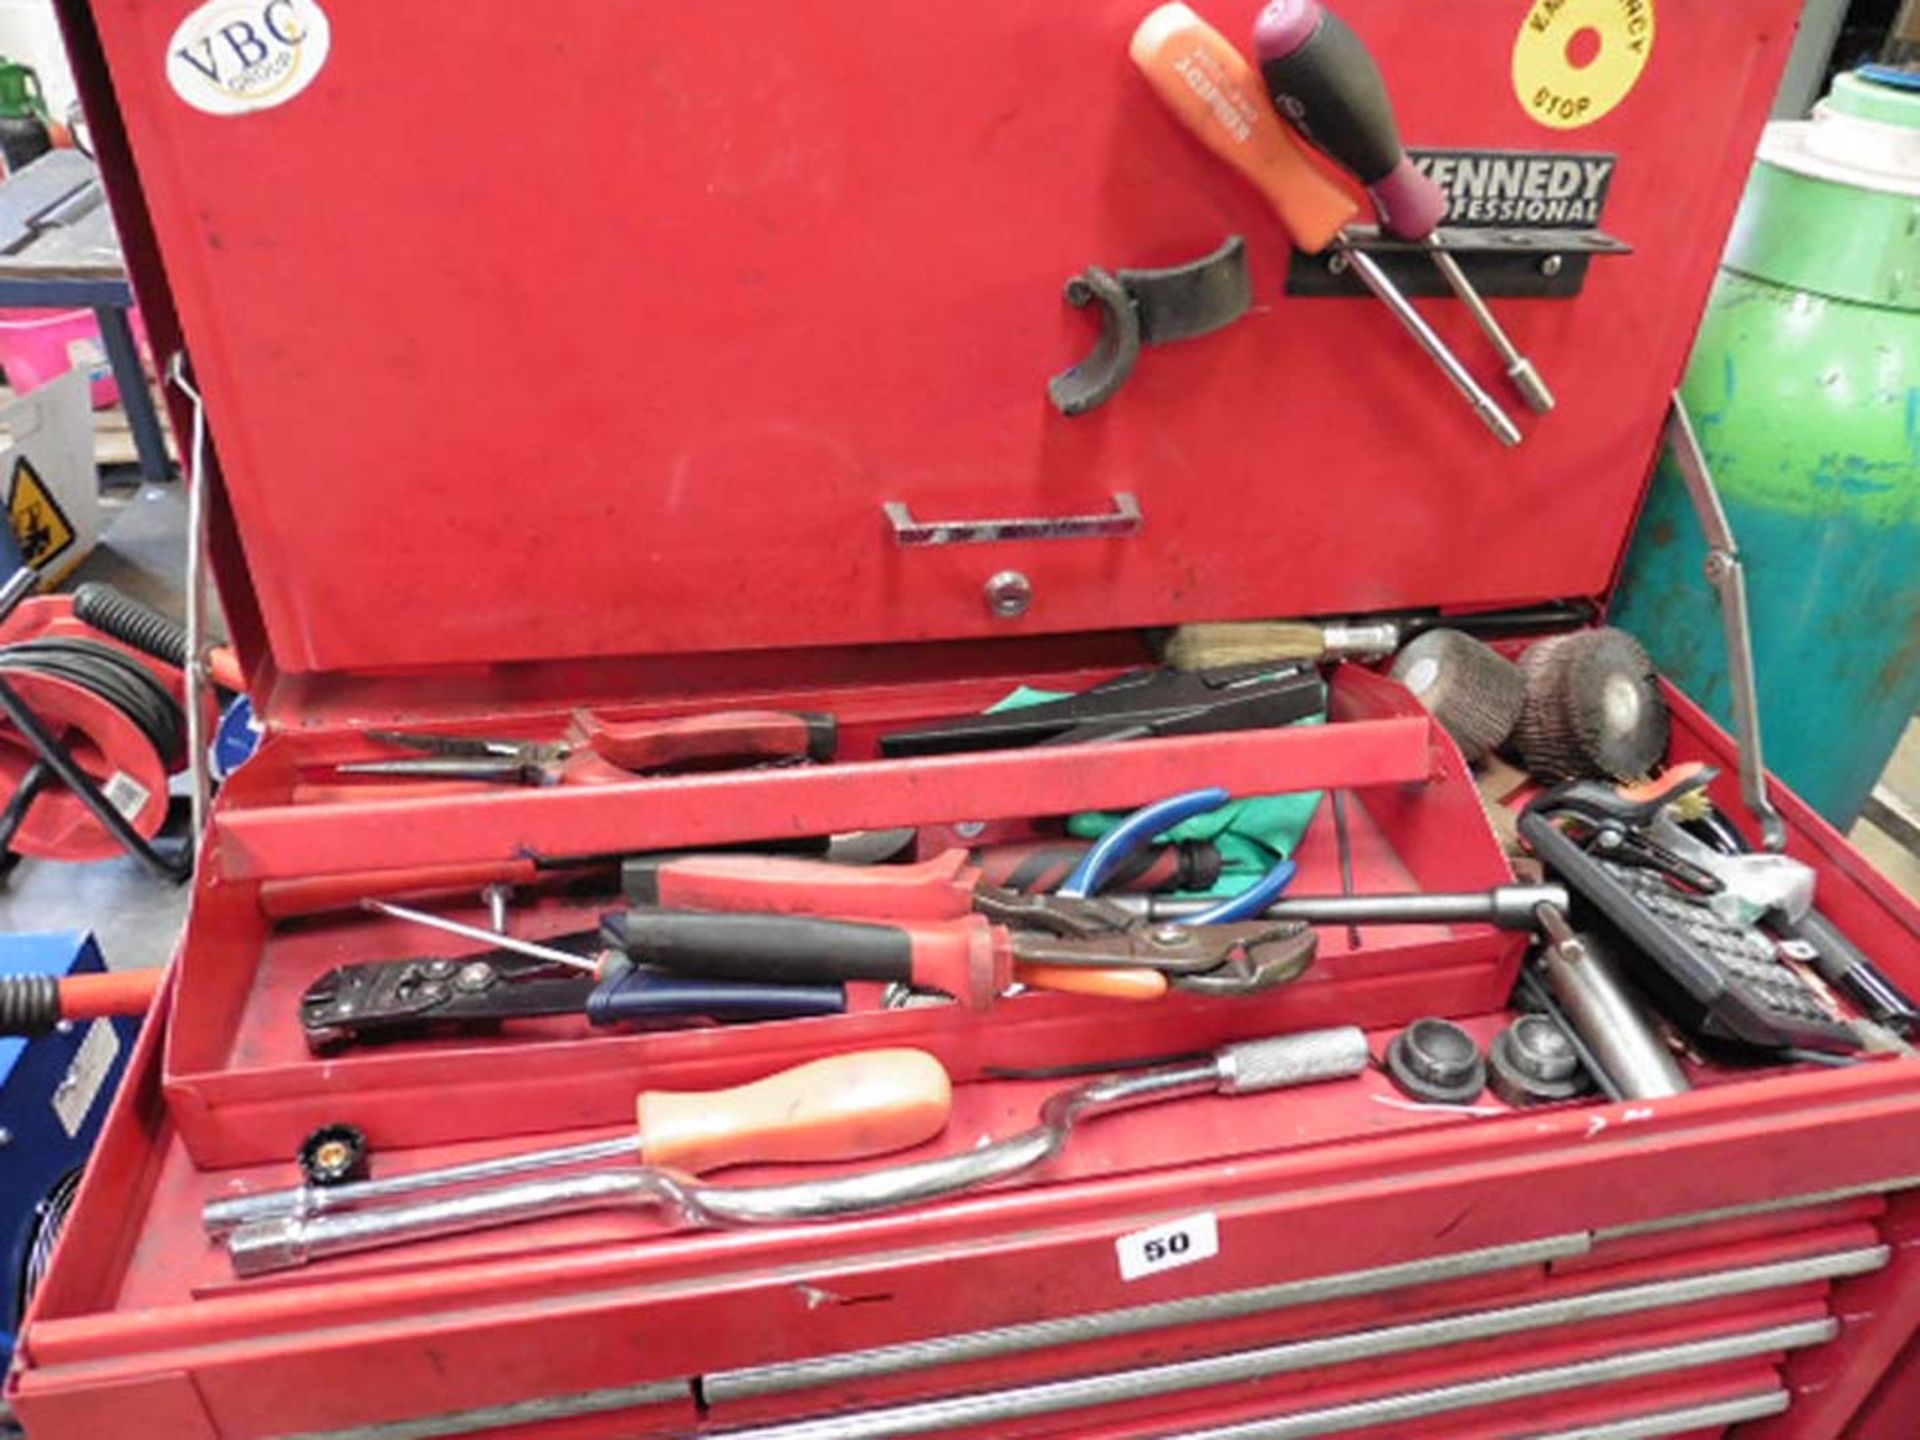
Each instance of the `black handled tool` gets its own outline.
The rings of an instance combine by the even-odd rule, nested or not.
[[[1388,91],[1376,61],[1356,32],[1315,0],[1273,0],[1256,23],[1256,45],[1263,76],[1279,112],[1307,138],[1360,179],[1374,199],[1384,230],[1400,238],[1424,245],[1448,285],[1467,306],[1506,364],[1508,378],[1535,412],[1547,413],[1555,400],[1534,366],[1518,349],[1437,235],[1446,212],[1449,199],[1437,184],[1413,165],[1403,147]]]
[[[846,1010],[846,993],[840,985],[789,985],[685,977],[634,966],[622,956],[580,957],[593,971],[572,969],[502,950],[457,958],[427,957],[346,965],[327,971],[309,986],[301,1000],[301,1025],[310,1048],[320,1052],[349,1044],[416,1037],[435,1032],[493,1028],[505,1020],[584,1014],[594,1026],[679,1018],[739,1022],[838,1014]],[[594,939],[589,935],[562,938],[556,948]]]
[[[1920,1008],[1878,966],[1817,909],[1813,909],[1796,922],[1777,915],[1770,921],[1777,934],[1807,947],[1813,968],[1830,984],[1844,992],[1872,1019],[1903,1036],[1911,1036],[1920,1030]]]
[[[1158,669],[1127,674],[1076,695],[1031,706],[957,719],[882,736],[881,753],[892,758],[1043,744],[1058,745],[1283,726],[1323,712],[1327,697],[1326,686],[1314,665],[1266,663],[1199,672]]]

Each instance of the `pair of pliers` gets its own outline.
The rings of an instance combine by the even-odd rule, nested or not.
[[[1244,894],[1185,925],[1154,924],[1084,890],[1111,874],[1161,827],[1226,803],[1226,792],[1211,789],[1142,812],[1076,870],[1081,893],[1031,896],[988,884],[959,849],[910,866],[845,867],[784,858],[725,855],[664,857],[628,877],[628,895],[640,905],[604,921],[609,937],[640,959],[685,973],[790,981],[869,980],[940,990],[984,1008],[1011,984],[1149,999],[1171,987],[1210,994],[1244,994],[1273,987],[1297,976],[1313,958],[1313,933],[1296,922],[1235,921],[1239,914],[1258,915],[1293,875],[1290,863]]]
[[[367,738],[381,744],[422,752],[419,758],[351,762],[336,766],[338,774],[474,781],[544,786],[570,781],[619,780],[638,773],[696,764],[742,764],[831,760],[838,736],[832,715],[794,712],[737,710],[666,719],[615,722],[581,709],[573,714],[567,739],[551,741],[391,730],[368,730]]]
[[[1129,856],[1175,826],[1226,806],[1233,797],[1222,787],[1207,787],[1169,797],[1136,810],[1098,839],[1056,893],[1068,899],[1090,899]],[[1299,963],[1278,940],[1308,935],[1308,927],[1296,922],[1273,922],[1268,944],[1244,946],[1228,964],[1208,973],[1170,976],[1170,983],[1179,988],[1210,994],[1237,994],[1261,991],[1298,972]],[[1251,887],[1204,910],[1172,923],[1190,927],[1213,927],[1260,920],[1267,908],[1280,898],[1297,874],[1297,864],[1283,858]]]
[[[1233,798],[1225,788],[1209,787],[1179,794],[1138,809],[1098,839],[1056,893],[1066,898],[1084,898],[1096,895],[1106,881],[1136,851],[1153,843],[1157,836],[1191,819],[1219,810]],[[1187,925],[1200,926],[1259,918],[1284,892],[1298,871],[1293,861],[1282,859],[1252,887],[1180,922]]]

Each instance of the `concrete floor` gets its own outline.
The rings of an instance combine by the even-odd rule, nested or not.
[[[1850,839],[1877,867],[1911,896],[1920,897],[1920,854],[1905,848],[1869,821],[1863,820],[1851,832]],[[1920,719],[1916,719],[1907,729],[1882,779],[1880,788],[1898,798],[1908,813],[1920,812]]]
[[[0,930],[25,931],[93,928],[110,968],[127,968],[164,963],[171,955],[184,919],[189,888],[156,880],[130,858],[90,864],[68,864],[25,860],[0,883]],[[75,580],[104,579],[170,614],[181,614],[185,509],[179,487],[168,485],[118,492],[107,501],[114,512],[101,547],[85,562]],[[1863,821],[1852,836],[1866,854],[1908,893],[1920,897],[1920,859]],[[1920,722],[1915,722],[1896,755],[1885,782],[1906,798],[1910,808],[1920,808]]]

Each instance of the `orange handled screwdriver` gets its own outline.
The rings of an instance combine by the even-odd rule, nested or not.
[[[945,1129],[952,1107],[951,1081],[939,1060],[924,1051],[896,1048],[851,1053],[808,1062],[735,1088],[709,1091],[641,1091],[636,1104],[638,1158],[643,1165],[698,1174],[740,1164],[850,1161],[891,1153],[928,1141]],[[386,1200],[634,1157],[637,1138],[631,1134],[608,1140],[498,1156],[479,1161],[335,1186],[303,1186],[217,1200],[203,1207],[203,1224],[215,1236],[247,1224],[300,1219],[368,1206]]]
[[[1342,228],[1358,214],[1358,202],[1328,177],[1277,114],[1264,82],[1239,50],[1184,3],[1168,3],[1151,12],[1136,30],[1129,50],[1134,62],[1166,105],[1207,148],[1236,169],[1262,192],[1300,250],[1315,254],[1335,245],[1364,284],[1400,321],[1503,443],[1516,446],[1523,436],[1513,422],[1372,258],[1346,241]]]
[[[87,1021],[101,1018],[144,1016],[166,974],[162,967],[103,973],[86,973],[58,977],[47,975],[0,975],[0,1036],[30,1036],[48,1033],[63,1021]]]

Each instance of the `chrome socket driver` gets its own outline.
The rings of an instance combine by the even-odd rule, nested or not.
[[[735,1188],[702,1183],[685,1174],[647,1166],[564,1175],[432,1198],[412,1204],[307,1215],[292,1214],[239,1226],[226,1239],[232,1265],[241,1277],[270,1273],[325,1258],[525,1221],[618,1206],[658,1207],[690,1227],[747,1226],[829,1220],[927,1203],[1009,1178],[1044,1163],[1064,1149],[1077,1122],[1141,1105],[1206,1094],[1242,1095],[1362,1074],[1372,1061],[1364,1032],[1345,1027],[1230,1045],[1199,1061],[1098,1079],[1047,1098],[1035,1128],[988,1145],[927,1161],[791,1184]]]

